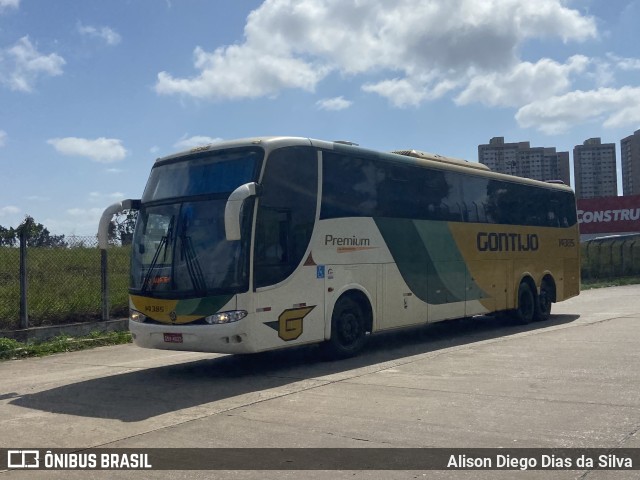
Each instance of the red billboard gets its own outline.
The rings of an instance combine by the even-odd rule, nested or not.
[[[581,234],[612,233],[640,232],[640,195],[626,196],[606,197],[583,199],[577,201],[578,219]]]

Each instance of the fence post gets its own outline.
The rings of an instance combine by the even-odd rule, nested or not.
[[[583,268],[582,273],[584,279],[589,279],[591,278],[592,262],[590,255],[589,248],[591,244],[591,243],[590,239],[585,242],[586,244],[585,249],[585,253],[586,261],[582,262],[587,267],[587,271],[585,275],[584,270]]]
[[[105,321],[109,320],[109,296],[108,273],[108,257],[106,248],[100,248],[101,256],[101,285],[102,307],[102,320]]]
[[[25,229],[21,229],[19,238],[20,240],[20,265],[19,269],[20,279],[20,329],[26,329],[29,327],[28,312],[28,303],[27,299],[28,295],[27,266],[27,235]]]

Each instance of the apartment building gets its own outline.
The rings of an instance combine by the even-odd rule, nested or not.
[[[561,180],[568,185],[570,184],[569,152],[556,152],[556,148],[542,147],[531,147],[529,142],[504,143],[504,137],[493,137],[488,144],[478,145],[478,152],[479,162],[485,164],[494,171],[507,174],[545,181],[550,180]]]
[[[640,194],[640,130],[636,130],[633,135],[628,136],[620,141],[623,195],[636,195]]]
[[[603,144],[600,138],[592,138],[587,140],[581,145],[574,146],[573,154],[576,198],[591,198],[613,196],[617,196],[616,153],[616,147],[614,143]]]

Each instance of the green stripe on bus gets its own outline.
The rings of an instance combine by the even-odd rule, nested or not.
[[[480,299],[488,296],[473,280],[446,222],[390,218],[374,218],[379,229],[404,280],[414,295],[423,301],[432,304],[440,304],[460,302],[466,300]]]

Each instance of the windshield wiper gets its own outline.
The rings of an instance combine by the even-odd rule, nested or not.
[[[206,281],[194,248],[192,242],[191,237],[183,233],[181,237],[181,246],[182,244],[181,253],[184,260],[185,260],[189,276],[195,291],[203,293],[206,292]]]
[[[172,231],[173,227],[174,217],[172,217],[169,224],[166,235],[161,238],[158,246],[154,254],[154,256],[149,266],[141,287],[141,292],[145,292],[147,290],[153,271],[156,267],[160,253],[164,246],[164,254],[163,261],[166,261],[167,253],[167,247],[170,239],[172,235]]]

